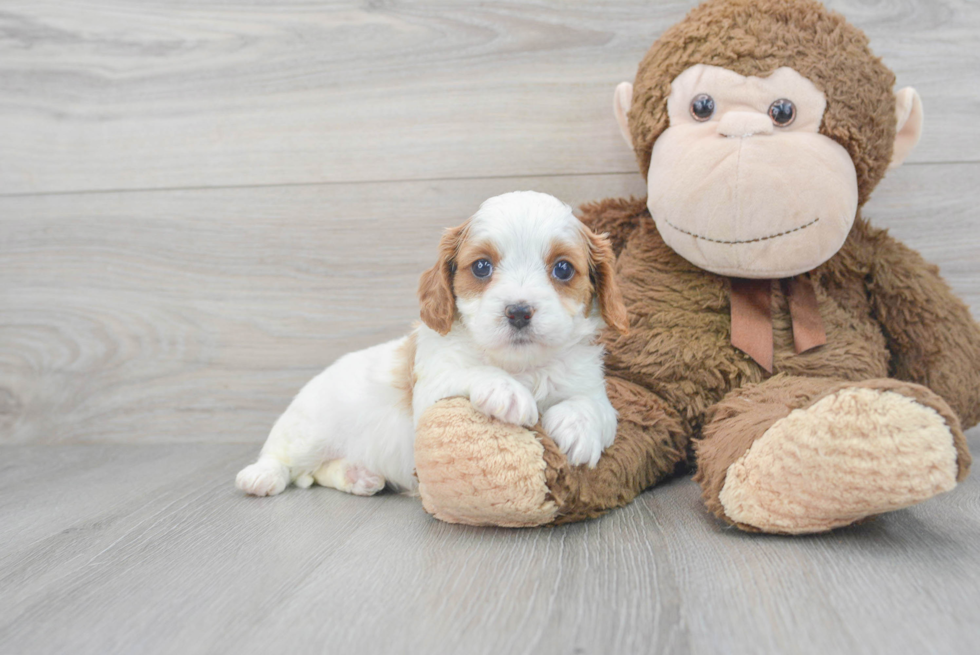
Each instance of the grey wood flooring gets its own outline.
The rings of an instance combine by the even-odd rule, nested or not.
[[[612,89],[630,78],[652,40],[695,4],[689,0],[411,2],[39,0],[0,3],[0,655],[44,653],[612,653],[974,653],[980,651],[980,484],[975,476],[948,495],[852,529],[801,539],[752,536],[726,529],[705,514],[689,477],[668,482],[599,521],[546,530],[473,529],[432,521],[413,498],[391,495],[366,500],[319,488],[262,500],[244,498],[232,488],[233,475],[254,455],[276,415],[305,381],[340,354],[402,334],[418,313],[413,293],[419,272],[432,263],[439,230],[462,221],[486,196],[533,187],[573,203],[645,191],[611,117]],[[923,140],[906,165],[888,174],[864,214],[925,254],[978,315],[980,306],[980,4],[969,0],[832,0],[829,4],[868,32],[874,51],[923,96],[927,119]],[[970,444],[980,453],[980,430],[973,430]]]
[[[678,478],[644,494],[631,505],[593,522],[540,530],[482,529],[444,524],[425,515],[416,499],[395,495],[361,498],[318,487],[264,499],[244,498],[229,483],[235,472],[256,454],[253,445],[201,444],[13,446],[4,447],[0,491],[2,554],[0,558],[0,651],[25,654],[286,653],[975,653],[980,622],[976,603],[980,586],[980,479],[975,475],[950,494],[850,529],[804,539],[749,535],[723,527],[703,510],[694,481]],[[974,430],[970,446],[980,449],[980,431]]]

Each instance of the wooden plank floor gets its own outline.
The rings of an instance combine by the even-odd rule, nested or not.
[[[974,476],[950,494],[852,529],[802,539],[752,535],[724,528],[703,510],[697,486],[686,477],[643,494],[634,504],[596,521],[542,530],[478,529],[441,523],[425,515],[416,499],[394,495],[360,498],[317,487],[265,499],[244,498],[229,483],[236,470],[256,454],[253,446],[229,444],[90,445],[4,447],[0,483],[0,590],[0,651],[13,654],[216,653],[667,653],[975,653],[980,632],[980,477]],[[971,433],[971,448],[980,449],[980,429]]]
[[[549,0],[503,3],[227,1],[34,0],[0,7],[0,654],[357,652],[384,653],[976,653],[980,647],[980,481],[974,476],[949,495],[853,529],[796,540],[728,531],[706,515],[690,478],[671,481],[599,521],[547,530],[472,529],[435,522],[409,497],[354,498],[320,488],[262,500],[245,498],[232,488],[234,473],[253,457],[276,415],[305,381],[340,354],[401,334],[418,314],[413,292],[419,272],[432,263],[440,229],[460,222],[489,195],[531,187],[573,203],[645,192],[611,115],[612,89],[631,76],[653,38],[693,6],[693,0]],[[980,94],[980,4],[967,0],[829,0],[869,34],[874,51],[923,96],[926,118],[924,139],[905,166],[888,174],[864,214],[925,254],[980,317]],[[980,428],[970,443],[980,453]]]

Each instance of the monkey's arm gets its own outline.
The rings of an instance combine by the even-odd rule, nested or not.
[[[629,236],[639,224],[642,217],[647,214],[646,203],[646,198],[631,198],[611,198],[584,204],[579,209],[580,218],[584,224],[595,232],[600,234],[604,233],[608,234],[614,253],[618,256]]]
[[[916,382],[928,387],[945,399],[958,415],[966,429],[980,422],[980,326],[974,321],[968,308],[952,291],[940,276],[938,267],[925,261],[921,255],[883,232],[874,235],[874,254],[868,286],[873,308],[884,329],[891,355],[891,375],[899,379]]]

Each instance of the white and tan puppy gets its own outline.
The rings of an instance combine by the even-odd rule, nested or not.
[[[279,494],[291,481],[302,488],[316,483],[358,495],[372,495],[387,486],[400,491],[414,490],[414,432],[418,419],[427,408],[444,397],[467,396],[479,411],[502,421],[531,427],[538,422],[574,464],[595,465],[604,449],[614,441],[617,416],[605,393],[602,346],[595,342],[603,323],[624,332],[628,321],[612,272],[613,253],[607,240],[587,229],[565,204],[551,196],[534,192],[515,192],[488,199],[471,219],[442,236],[437,264],[421,276],[419,291],[422,322],[409,336],[342,357],[306,385],[275,424],[257,462],[243,469],[236,478],[237,487],[256,496]]]

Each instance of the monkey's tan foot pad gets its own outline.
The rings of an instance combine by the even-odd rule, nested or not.
[[[416,431],[415,457],[419,491],[425,510],[437,518],[450,523],[512,527],[533,527],[553,522],[559,508],[552,498],[546,482],[544,448],[532,431],[487,417],[473,408],[468,398],[453,398],[438,402],[423,414]]]
[[[775,533],[799,534],[826,531],[853,523],[869,516],[910,506],[952,489],[957,482],[957,456],[952,431],[937,411],[897,392],[850,387],[824,397],[806,409],[796,410],[770,426],[742,457],[729,467],[719,499],[728,517],[742,526]]]

